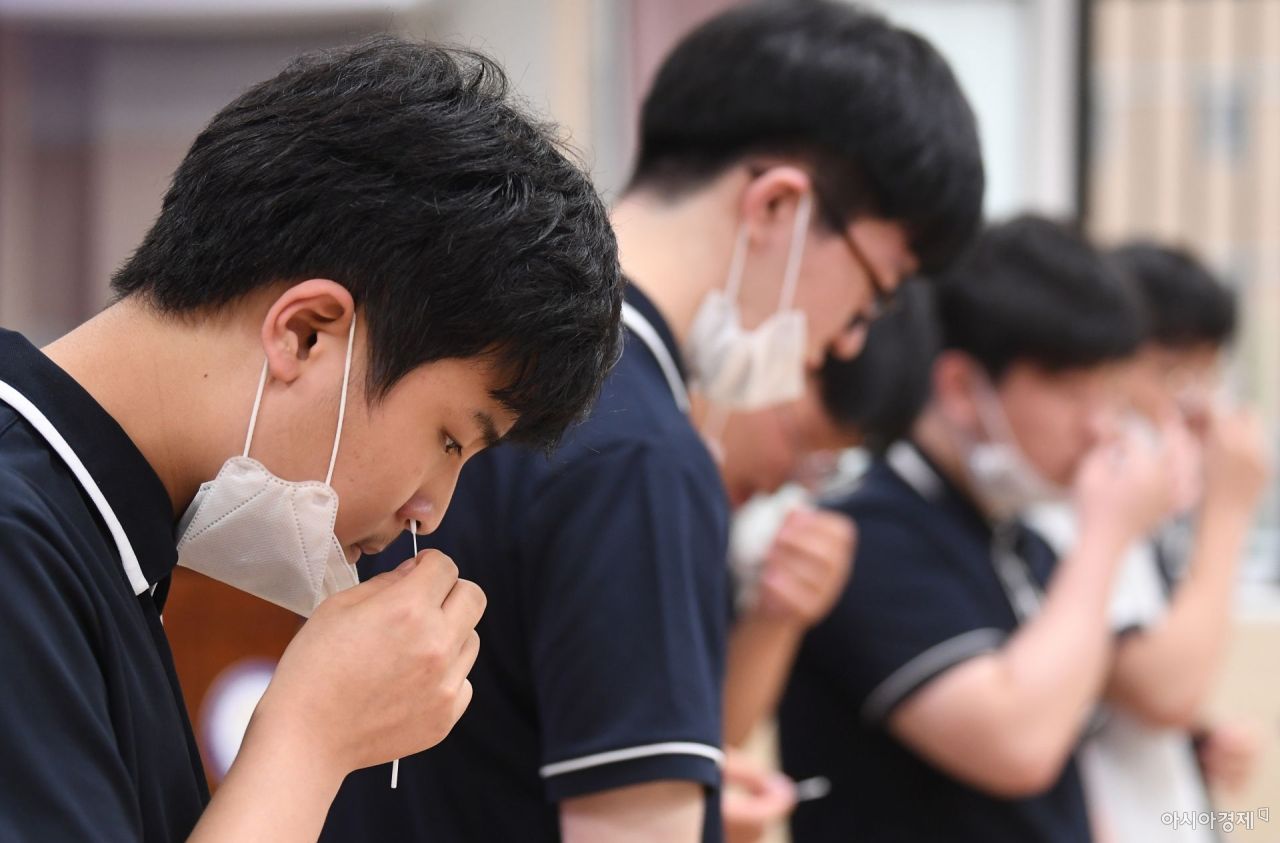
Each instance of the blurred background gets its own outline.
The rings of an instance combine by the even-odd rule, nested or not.
[[[150,226],[172,171],[203,124],[243,88],[272,74],[299,50],[345,43],[380,30],[450,41],[485,50],[502,62],[530,109],[559,121],[609,200],[627,178],[639,99],[663,54],[691,25],[732,4],[726,0],[0,0],[0,323],[44,344],[105,306],[108,277]],[[1079,220],[1104,246],[1135,235],[1151,235],[1188,244],[1240,291],[1244,326],[1230,366],[1237,397],[1260,406],[1272,430],[1280,433],[1280,118],[1280,0],[877,0],[865,3],[927,36],[949,57],[978,114],[988,175],[987,214],[996,219],[1026,209]],[[168,627],[213,779],[230,762],[242,724],[297,621],[283,612],[181,571]],[[1280,808],[1280,759],[1273,743],[1280,721],[1280,590],[1280,494],[1273,488],[1255,534],[1241,587],[1237,633],[1216,706],[1260,719],[1271,738],[1264,771],[1250,792],[1221,799],[1223,809]],[[1234,835],[1257,840],[1280,840],[1280,818]]]

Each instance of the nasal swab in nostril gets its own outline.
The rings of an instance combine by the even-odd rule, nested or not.
[[[397,757],[392,764],[390,784],[391,789],[397,789],[398,784],[399,760]],[[418,534],[418,521],[411,521],[411,532],[414,557],[416,558],[418,551],[417,532]]]

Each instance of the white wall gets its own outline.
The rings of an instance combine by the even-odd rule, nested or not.
[[[923,35],[948,59],[975,110],[981,134],[988,185],[985,207],[988,217],[999,218],[1026,209],[1067,217],[1076,211],[1075,180],[1076,71],[1075,56],[1076,4],[1070,0],[870,0],[866,3],[894,21]]]

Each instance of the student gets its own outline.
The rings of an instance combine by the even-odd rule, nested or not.
[[[902,284],[893,307],[869,325],[865,345],[859,356],[849,361],[828,357],[799,400],[772,409],[732,415],[725,427],[721,473],[731,498],[749,501],[735,506],[729,553],[739,608],[731,629],[724,696],[726,788],[722,802],[728,842],[753,843],[789,815],[799,794],[790,778],[765,768],[755,756],[732,749],[744,744],[755,728],[771,720],[803,633],[825,615],[849,576],[854,536],[853,523],[841,513],[811,507],[806,487],[796,482],[841,450],[895,437],[905,429],[927,397],[928,377],[939,340],[928,283],[912,278]]]
[[[1086,841],[1090,830],[1072,751],[1105,678],[1110,650],[1104,609],[1122,549],[1167,510],[1166,484],[1158,454],[1140,439],[1106,439],[1114,364],[1131,354],[1139,340],[1136,308],[1115,271],[1077,236],[1056,224],[1028,216],[988,230],[969,254],[937,282],[944,349],[933,369],[933,395],[907,440],[894,444],[869,470],[857,491],[831,504],[859,525],[855,572],[833,611],[806,636],[779,713],[783,768],[795,779],[821,775],[831,780],[830,797],[800,805],[791,822],[795,841]],[[1071,486],[1081,514],[1079,541],[1056,565],[1048,546],[1017,517],[1031,502]]]
[[[43,350],[10,331],[0,331],[0,563],[5,577],[0,644],[0,837],[7,840],[314,841],[333,796],[347,772],[430,747],[445,735],[468,704],[483,595],[441,552],[426,551],[385,576],[358,586],[352,563],[361,553],[381,549],[411,524],[430,532],[444,513],[462,463],[499,438],[547,446],[589,405],[616,353],[621,280],[606,214],[587,179],[545,131],[512,106],[501,69],[480,55],[386,39],[303,58],[232,102],[202,131],[178,169],[153,228],[113,279],[114,304]],[[211,803],[160,619],[171,573],[179,562],[306,616],[254,715],[237,760]]]
[[[756,413],[734,415],[725,426],[723,476],[732,500],[747,502],[737,505],[731,535],[731,559],[740,609],[731,630],[725,691],[725,740],[730,747],[743,744],[756,727],[772,718],[804,633],[826,615],[849,577],[854,537],[852,522],[841,513],[810,506],[813,491],[793,481],[813,458],[862,445],[875,451],[906,433],[928,396],[930,375],[940,340],[930,284],[917,278],[904,282],[894,308],[869,325],[865,347],[859,357],[846,361],[828,358],[800,401]]]
[[[386,766],[349,777],[330,818],[325,839],[664,841],[717,840],[720,835],[721,688],[729,605],[725,559],[729,507],[715,462],[696,426],[718,436],[717,415],[792,401],[803,389],[806,363],[857,352],[865,321],[906,274],[947,261],[976,228],[983,187],[973,116],[942,58],[922,40],[842,2],[742,6],[718,16],[689,35],[664,62],[641,114],[639,159],[630,186],[612,215],[630,285],[624,319],[630,331],[625,350],[590,418],[550,460],[502,449],[475,460],[434,543],[456,557],[491,599],[476,669],[476,704],[444,746],[401,763],[399,789],[390,791]],[[689,418],[686,380],[718,408],[703,418]],[[393,566],[394,552],[371,567],[370,572]]]
[[[1188,254],[1142,241],[1119,249],[1112,255],[1137,292],[1145,315],[1145,334],[1128,382],[1134,409],[1152,425],[1165,419],[1182,428],[1190,485],[1187,516],[1164,523],[1154,537],[1129,551],[1111,608],[1118,635],[1108,691],[1107,717],[1087,744],[1081,767],[1097,826],[1110,841],[1216,840],[1210,825],[1174,824],[1161,819],[1212,810],[1192,738],[1202,735],[1207,774],[1218,773],[1218,784],[1235,785],[1248,773],[1253,747],[1248,729],[1229,722],[1206,724],[1204,708],[1225,654],[1237,568],[1267,476],[1265,450],[1260,422],[1254,412],[1230,406],[1218,395],[1222,356],[1235,331],[1235,297]]]

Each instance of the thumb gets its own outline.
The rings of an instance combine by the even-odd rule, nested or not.
[[[336,595],[332,599],[341,598],[351,605],[361,603],[387,590],[405,578],[417,565],[417,556],[407,559],[394,569],[379,574],[351,588]]]

